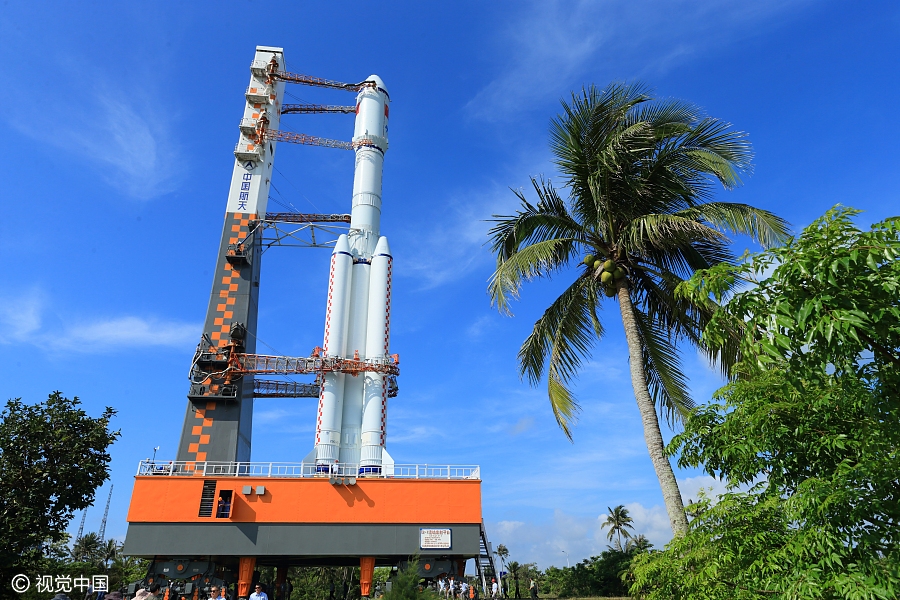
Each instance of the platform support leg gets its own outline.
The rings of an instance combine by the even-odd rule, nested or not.
[[[360,557],[360,586],[361,596],[366,597],[370,597],[371,586],[373,579],[375,561],[375,557]]]
[[[244,599],[249,598],[256,562],[256,557],[240,557],[239,562],[238,587],[238,597]]]
[[[466,559],[457,560],[457,576],[461,582],[465,575],[465,571]]]
[[[278,565],[276,573],[276,597],[280,600],[289,600],[289,591],[287,587],[287,581],[288,565]]]

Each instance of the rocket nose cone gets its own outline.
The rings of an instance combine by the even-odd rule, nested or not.
[[[386,87],[382,79],[378,76],[373,74],[368,77],[365,81],[371,81],[375,82],[376,86],[383,90],[387,93]]]
[[[374,251],[374,255],[384,255],[391,256],[390,250],[387,237],[381,236],[377,243]]]
[[[338,238],[336,242],[333,254],[340,253],[350,253],[350,249],[347,234],[341,234]]]

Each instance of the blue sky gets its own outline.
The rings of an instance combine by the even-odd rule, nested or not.
[[[395,261],[392,350],[402,355],[401,393],[388,408],[388,448],[399,462],[482,464],[484,516],[493,542],[507,544],[515,561],[560,565],[598,553],[608,543],[599,527],[609,505],[625,504],[635,517],[635,528],[660,546],[670,534],[627,376],[625,345],[615,304],[607,305],[607,334],[576,385],[583,411],[571,445],[555,425],[543,390],[518,380],[515,353],[537,317],[572,274],[528,285],[512,319],[492,311],[485,289],[493,264],[485,244],[489,217],[516,209],[511,187],[528,189],[530,175],[555,175],[547,145],[548,120],[559,112],[559,99],[586,84],[641,79],[663,96],[686,98],[748,133],[756,151],[755,172],[743,188],[719,196],[773,210],[800,228],[838,202],[862,209],[865,224],[898,212],[900,200],[893,136],[900,127],[897,67],[900,56],[900,7],[892,2],[696,1],[498,2],[323,2],[61,3],[5,1],[0,9],[0,86],[7,153],[0,272],[0,397],[39,401],[55,390],[80,397],[91,414],[113,405],[123,437],[113,446],[112,481],[115,487],[106,533],[123,539],[132,478],[138,462],[160,445],[159,458],[173,458],[186,402],[187,372],[206,309],[250,63],[256,45],[283,46],[291,70],[347,82],[379,74],[391,92],[391,146],[385,161],[382,233],[389,236]],[[258,337],[275,353],[303,356],[322,342],[328,250],[274,248],[264,255]],[[281,144],[272,197],[305,212],[349,212],[354,157],[346,151]],[[253,433],[253,460],[300,461],[313,445],[314,399],[258,400]],[[281,128],[349,140],[352,116],[289,115]],[[706,402],[721,381],[690,349],[684,356],[695,399]],[[286,102],[352,103],[351,94],[291,86]],[[678,471],[686,497],[712,482],[696,471]],[[109,483],[86,518],[89,531],[98,529]],[[737,239],[737,252],[753,245]]]

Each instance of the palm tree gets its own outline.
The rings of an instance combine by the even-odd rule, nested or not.
[[[508,566],[509,572],[513,577],[514,581],[514,587],[515,591],[514,598],[519,599],[521,598],[519,586],[520,571],[522,570],[522,566],[516,561],[510,561],[507,566]]]
[[[89,532],[76,541],[72,548],[71,553],[73,559],[77,562],[85,562],[98,564],[103,561],[99,558],[104,551],[103,546],[98,534],[94,532]]]
[[[506,565],[506,558],[508,558],[509,554],[508,548],[503,544],[498,544],[496,551],[497,556],[501,559],[501,564],[505,571]],[[500,593],[501,597],[504,597],[504,586],[503,577],[498,576],[497,579],[500,586]]]
[[[659,404],[671,425],[683,418],[693,405],[680,364],[677,343],[685,340],[705,350],[699,335],[713,312],[712,303],[676,296],[676,285],[697,271],[734,258],[725,232],[748,234],[767,247],[787,238],[787,223],[769,212],[743,204],[710,201],[716,180],[729,190],[741,184],[741,174],[750,169],[752,152],[745,133],[732,131],[729,124],[702,115],[695,106],[677,100],[653,101],[644,86],[617,84],[601,91],[592,86],[563,104],[563,113],[551,122],[551,148],[570,197],[565,203],[549,181],[531,179],[539,201],[533,205],[517,190],[522,205],[514,216],[496,215],[489,235],[498,264],[488,289],[499,310],[507,313],[524,280],[549,276],[585,257],[573,283],[543,313],[519,351],[520,374],[536,385],[546,372],[550,403],[558,424],[568,437],[580,406],[567,386],[595,341],[605,334],[599,315],[604,298],[617,299],[628,345],[630,373],[648,450],[660,484],[673,532],[678,536],[687,531],[687,521],[674,473],[665,453],[655,404]],[[736,343],[709,357],[718,362],[726,374],[736,358]]]
[[[613,536],[617,536],[617,550],[624,551],[621,540],[623,535],[627,540],[632,537],[628,529],[633,529],[633,521],[624,505],[619,505],[614,508],[609,508],[606,521],[602,523],[601,528],[611,527],[607,533],[607,538],[612,542]]]
[[[110,539],[101,544],[100,551],[100,557],[102,560],[104,567],[108,569],[110,562],[115,560],[119,555],[122,546],[114,539]]]
[[[625,552],[631,552],[638,553],[648,551],[654,546],[642,533],[640,535],[632,537],[626,541],[625,548]]]

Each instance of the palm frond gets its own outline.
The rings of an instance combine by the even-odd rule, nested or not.
[[[771,212],[740,203],[714,202],[707,202],[678,212],[677,214],[686,218],[705,221],[722,230],[737,234],[745,234],[750,236],[764,247],[768,248],[785,242],[790,236],[789,223]]]
[[[682,147],[692,150],[701,149],[717,155],[732,165],[736,172],[750,172],[752,168],[753,151],[746,132],[731,130],[731,124],[715,118],[705,118],[695,125],[682,141]]]
[[[698,240],[693,242],[666,248],[648,247],[641,254],[636,253],[630,257],[633,262],[649,272],[670,272],[682,278],[689,278],[696,270],[708,268],[713,265],[723,262],[732,262],[735,258],[727,243],[710,240]]]
[[[664,414],[667,422],[671,427],[677,422],[683,422],[695,405],[688,391],[686,378],[683,373],[679,354],[674,344],[668,339],[668,335],[640,310],[634,312],[642,344],[642,355],[649,391],[654,401]]]
[[[651,103],[647,103],[634,107],[629,113],[625,121],[628,125],[633,122],[645,122],[653,128],[656,139],[664,139],[671,136],[684,134],[690,126],[700,118],[702,111],[692,103],[677,99],[661,99]]]
[[[603,336],[604,331],[597,313],[600,307],[596,300],[598,291],[596,281],[587,275],[579,278],[557,298],[534,325],[533,330],[521,347],[518,354],[520,375],[527,378],[532,385],[538,385],[546,369],[548,376],[548,390],[553,411],[558,423],[571,440],[570,425],[578,409],[577,403],[567,387],[568,382],[576,375],[594,342]]]
[[[694,344],[700,344],[702,328],[709,318],[705,304],[699,305],[676,293],[676,287],[684,280],[673,273],[666,271],[652,272],[648,270],[635,271],[630,279],[630,289],[632,300],[637,310],[643,313],[661,330],[666,331],[668,341],[673,344],[683,338]]]
[[[551,408],[557,423],[569,440],[573,442],[572,426],[575,424],[580,408],[573,394],[568,388],[555,374],[551,372],[548,377],[548,395],[550,402]]]
[[[507,259],[524,246],[536,242],[559,238],[578,238],[582,236],[583,229],[569,214],[564,201],[560,199],[556,191],[550,183],[532,178],[532,183],[538,195],[538,201],[535,205],[528,201],[520,190],[512,190],[521,202],[521,208],[512,216],[495,215],[491,221],[497,224],[489,230],[491,249],[498,257],[498,262]]]
[[[619,237],[619,241],[625,246],[627,253],[644,254],[650,247],[662,250],[684,246],[688,246],[697,241],[720,243],[727,243],[727,237],[719,231],[699,221],[676,214],[647,214],[630,220]]]
[[[489,281],[489,293],[493,302],[501,313],[510,314],[509,303],[518,297],[519,291],[523,282],[536,277],[547,276],[565,264],[576,249],[575,240],[571,238],[557,238],[534,243],[521,249],[499,264]]]

